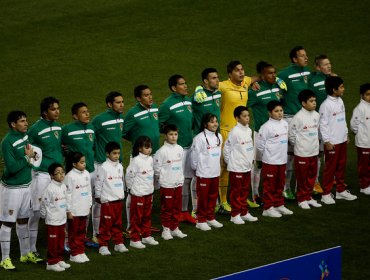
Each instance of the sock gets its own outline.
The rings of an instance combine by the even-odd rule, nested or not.
[[[34,215],[30,217],[28,222],[29,238],[29,243],[30,251],[33,252],[37,252],[36,246],[38,233],[38,228],[40,217],[40,211],[34,211],[33,214]]]
[[[286,166],[286,176],[284,190],[286,190],[290,189],[290,184],[293,172],[293,166],[294,156],[292,155],[288,155],[288,158]]]
[[[89,224],[91,219],[89,214],[88,216],[87,214],[86,227],[86,237],[85,235],[86,239],[88,235],[87,236],[88,228]]]
[[[101,206],[100,204],[95,202],[92,207],[92,220],[93,232],[93,236],[97,236],[97,235],[99,232],[100,216],[100,212]]]
[[[30,246],[29,235],[28,224],[18,224],[17,222],[16,227],[16,232],[18,237],[20,249],[20,253],[22,257],[23,256],[27,255],[30,251]]]
[[[2,257],[2,261],[9,257],[10,250],[11,232],[12,228],[10,227],[8,227],[3,224],[2,223],[0,230],[0,238]]]
[[[191,191],[192,207],[193,211],[195,211],[196,213],[197,207],[197,201],[196,184],[196,177],[193,177],[191,183]]]
[[[220,204],[227,203],[227,195],[228,187],[226,186],[219,186],[219,192],[220,200]]]
[[[252,171],[252,178],[251,182],[252,186],[252,193],[254,199],[254,196],[259,196],[259,189],[260,179],[261,169],[260,169],[255,165],[254,164]]]
[[[318,157],[317,162],[317,175],[315,183],[317,183],[319,181],[319,177],[321,165],[321,161],[320,157]]]
[[[189,191],[191,183],[191,178],[185,178],[184,183],[182,187],[182,211],[188,211],[189,195]]]

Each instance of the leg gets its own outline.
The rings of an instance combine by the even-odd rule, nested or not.
[[[142,240],[140,239],[141,229],[141,223],[143,212],[143,201],[142,197],[139,197],[132,195],[131,196],[130,218],[130,231],[131,241],[136,242]]]
[[[172,213],[174,197],[174,189],[170,188],[165,188],[161,187],[160,190],[161,210],[161,222],[163,227],[170,228],[172,231],[171,227]]]
[[[219,177],[215,177],[217,178],[213,178],[209,179],[209,188],[208,197],[207,216],[207,220],[211,221],[215,219],[215,208],[217,200],[219,183]]]
[[[241,214],[241,203],[240,198],[241,186],[242,176],[240,173],[230,172],[229,173],[230,193],[230,202],[232,210],[231,212],[231,216],[234,217],[240,214]]]
[[[337,157],[337,164],[335,174],[336,182],[337,192],[342,192],[346,190],[345,181],[345,173],[347,157],[347,143],[345,142],[340,144],[339,144],[335,147],[337,152],[337,148],[338,148]]]
[[[204,178],[201,178],[197,177],[197,195],[198,199],[197,212],[197,218],[199,223],[203,223],[206,222],[207,218],[208,199],[209,187],[208,179]]]
[[[122,230],[123,228],[122,219],[123,203],[124,202],[120,201],[118,202],[114,202],[112,206],[112,214],[113,220],[111,232],[112,232],[112,238],[114,242],[115,245],[122,244],[123,244],[123,237]]]
[[[148,195],[143,197],[143,204],[144,202],[143,209],[143,213],[141,225],[141,229],[142,237],[145,238],[151,236],[151,230],[150,232],[151,225],[151,221],[152,205],[153,195]]]
[[[105,203],[101,203],[101,213],[99,227],[99,232],[98,237],[99,243],[99,247],[106,246],[107,246],[111,236],[111,229],[112,225],[111,208],[109,202]]]

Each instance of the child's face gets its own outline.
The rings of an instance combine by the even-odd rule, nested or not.
[[[309,98],[305,103],[303,100],[302,104],[303,108],[304,108],[309,111],[312,111],[316,109],[316,97],[313,97]]]
[[[339,89],[334,89],[333,92],[334,92],[332,96],[335,97],[342,97],[344,93],[345,90],[344,85],[345,84],[341,84],[338,88]]]
[[[51,176],[52,179],[58,182],[63,182],[63,181],[65,177],[65,172],[63,168],[61,167],[57,167],[54,171],[54,172]]]
[[[370,103],[370,90],[368,90],[362,95],[362,99],[369,103]]]
[[[73,163],[73,167],[79,170],[80,171],[84,171],[86,167],[86,161],[84,155],[77,163]]]
[[[213,118],[207,123],[206,128],[211,131],[214,132],[216,132],[218,128],[218,123],[217,118],[213,117],[215,118]]]
[[[273,119],[277,120],[281,120],[283,117],[283,108],[281,106],[277,106],[270,112],[269,113],[270,117]]]
[[[170,144],[176,144],[178,139],[178,132],[176,131],[169,131],[165,136],[165,140]]]
[[[117,149],[113,150],[109,153],[107,153],[107,156],[111,161],[116,162],[119,160],[120,156],[120,149]]]
[[[236,118],[238,122],[244,126],[248,125],[249,123],[249,113],[246,109],[244,112],[243,110],[239,117]]]
[[[147,147],[148,146],[144,146],[139,148],[139,152],[140,152],[145,155],[151,155],[152,149],[152,147],[151,146]]]

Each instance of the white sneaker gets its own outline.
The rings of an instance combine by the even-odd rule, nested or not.
[[[140,241],[135,241],[137,242],[133,241],[130,241],[130,246],[137,249],[143,249],[147,247]]]
[[[165,240],[169,240],[173,239],[173,236],[172,236],[169,228],[167,227],[163,227],[162,236],[163,239]]]
[[[183,238],[187,237],[187,234],[185,234],[178,228],[174,229],[176,230],[170,231],[171,236],[174,237]]]
[[[322,195],[321,202],[328,205],[335,204],[335,200],[333,199],[333,195],[330,193],[326,195]]]
[[[142,238],[142,243],[150,245],[153,245],[154,246],[159,244],[159,242],[155,240],[152,236],[148,236],[150,237]]]
[[[99,248],[99,253],[104,256],[111,255],[111,252],[109,251],[107,246],[103,246]]]
[[[66,263],[67,262],[61,261],[57,263],[59,266],[66,269],[71,267],[71,265]]]
[[[316,208],[322,207],[322,205],[320,204],[315,200],[311,198],[310,200],[307,200],[308,205],[312,206]]]
[[[240,214],[237,215],[233,217],[231,215],[230,221],[237,225],[245,224],[244,220],[241,218]]]
[[[124,244],[120,243],[122,244],[116,244],[114,247],[114,251],[122,253],[127,252],[129,251]]]
[[[58,272],[65,271],[65,268],[62,267],[57,264],[52,265],[48,265],[47,263],[46,270],[48,270]]]
[[[263,211],[262,215],[268,217],[279,218],[283,216],[277,211],[276,211],[274,207],[270,207],[269,209]]]
[[[85,260],[81,255],[81,254],[73,256],[71,254],[70,259],[71,262],[80,263],[84,263],[85,261]]]
[[[81,257],[86,261],[84,262],[89,262],[90,260],[84,252],[82,255],[81,253]]]
[[[223,224],[214,219],[210,221],[207,220],[207,224],[212,227],[217,228],[222,228],[223,226]]]
[[[241,215],[241,219],[245,221],[252,222],[258,221],[258,218],[253,216],[248,212],[246,215],[242,216]]]
[[[197,228],[203,231],[207,231],[211,230],[211,227],[205,222],[199,223],[201,222],[197,222],[196,224],[196,228]]]
[[[360,193],[362,193],[366,195],[370,195],[370,186],[367,187],[363,189],[360,189]]]
[[[339,193],[337,191],[336,194],[336,199],[342,199],[350,201],[358,199],[356,195],[353,195],[347,190],[344,191]]]
[[[284,215],[292,215],[293,213],[294,212],[290,210],[283,205],[279,207],[278,207],[273,208],[281,214]]]
[[[307,210],[311,209],[308,203],[308,201],[301,201],[303,202],[299,202],[298,205],[301,209]]]

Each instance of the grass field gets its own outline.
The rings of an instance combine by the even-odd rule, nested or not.
[[[164,0],[150,1],[132,0],[57,1],[53,0],[23,1],[0,0],[0,136],[7,133],[6,116],[11,109],[25,110],[32,124],[38,117],[40,99],[51,94],[61,100],[61,123],[71,121],[70,106],[77,101],[86,101],[93,116],[105,109],[104,99],[107,92],[115,90],[124,93],[126,110],[134,104],[133,87],[144,82],[151,87],[156,101],[159,105],[169,93],[166,81],[171,74],[179,73],[185,76],[191,91],[200,83],[200,72],[207,67],[217,67],[222,79],[226,79],[226,64],[235,58],[242,62],[248,75],[255,75],[255,65],[261,58],[281,69],[289,64],[288,53],[294,45],[304,45],[309,55],[311,69],[314,56],[321,53],[329,55],[335,72],[344,77],[346,89],[344,98],[348,120],[359,99],[358,88],[361,83],[370,81],[369,27],[370,19],[367,13],[370,7],[370,1],[300,1],[292,0],[278,1]],[[27,266],[14,262],[19,271],[13,274],[0,269],[0,279],[91,279],[122,277],[126,279],[207,279],[338,245],[343,246],[343,279],[370,279],[369,258],[370,198],[360,195],[356,202],[339,202],[334,206],[327,206],[309,211],[299,210],[295,203],[287,203],[296,214],[276,221],[261,217],[261,210],[252,210],[260,219],[258,223],[241,226],[230,225],[226,216],[219,217],[225,224],[225,228],[207,233],[200,232],[187,225],[182,228],[189,235],[188,239],[163,242],[158,246],[141,251],[132,249],[128,254],[103,257],[93,250],[89,250],[90,264],[75,265],[67,272],[60,274],[46,272],[44,266]],[[354,193],[359,194],[356,169],[356,155],[352,140],[349,147],[347,181]],[[153,221],[158,226],[158,203],[155,204]],[[19,255],[17,244],[13,241],[13,259]],[[45,242],[43,238],[40,242],[41,253],[45,253]],[[130,149],[127,143],[126,157]]]

